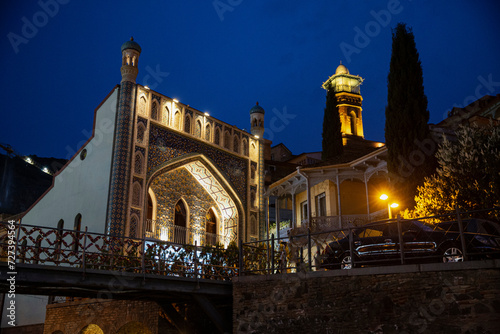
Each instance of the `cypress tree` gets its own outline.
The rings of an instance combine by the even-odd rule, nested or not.
[[[340,116],[337,107],[337,103],[334,90],[331,86],[327,91],[326,102],[324,113],[322,141],[322,160],[327,160],[343,153],[343,148]]]
[[[435,164],[434,151],[430,154],[421,150],[421,143],[430,136],[427,123],[429,119],[429,113],[427,109],[427,98],[424,92],[422,69],[412,30],[403,23],[399,23],[392,31],[392,53],[388,78],[388,100],[385,113],[386,118],[385,129],[385,138],[388,151],[388,169],[395,195],[400,204],[409,207],[414,205],[414,198],[417,192],[417,186],[423,184],[424,177],[430,174],[434,168]]]

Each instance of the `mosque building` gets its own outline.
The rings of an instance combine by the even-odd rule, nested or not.
[[[83,230],[85,226],[89,232],[131,237],[152,239],[199,245],[221,243],[226,246],[232,241],[259,239],[259,231],[264,231],[263,200],[264,146],[271,144],[264,137],[264,109],[257,103],[250,111],[251,129],[249,133],[167,96],[136,83],[141,47],[132,39],[122,44],[121,83],[112,89],[95,111],[93,135],[54,177],[52,185],[22,217],[22,224],[41,225],[63,229]]]

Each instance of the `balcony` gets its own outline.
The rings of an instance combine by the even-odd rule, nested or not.
[[[146,219],[146,238],[161,240],[184,245],[192,245],[196,244],[201,246],[206,245],[214,245],[218,243],[222,244],[226,246],[231,241],[229,237],[208,232],[197,229],[170,224],[160,220],[156,220]]]

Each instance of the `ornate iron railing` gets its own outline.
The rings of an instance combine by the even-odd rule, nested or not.
[[[200,246],[154,240],[121,237],[83,231],[68,230],[29,225],[25,225],[13,222],[0,222],[0,261],[17,263],[72,267],[79,268],[84,271],[89,269],[121,271],[182,277],[226,280],[238,274],[238,253],[235,247],[226,249],[221,245],[211,246]]]

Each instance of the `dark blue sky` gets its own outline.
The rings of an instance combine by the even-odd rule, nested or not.
[[[245,129],[249,129],[249,110],[257,101],[265,108],[268,130],[267,137],[276,144],[283,142],[295,153],[320,150],[325,93],[321,86],[334,72],[341,60],[351,72],[365,78],[362,88],[365,139],[384,141],[385,108],[387,97],[387,80],[391,51],[391,29],[400,21],[413,28],[423,68],[425,89],[432,123],[440,122],[454,105],[463,106],[484,95],[500,93],[500,6],[497,1],[332,1],[272,1],[231,0],[177,1],[95,1],[61,0],[21,1],[1,1],[0,18],[2,74],[0,143],[10,143],[19,153],[68,158],[91,134],[95,108],[120,80],[121,44],[133,36],[143,49],[140,59],[138,83],[146,84],[160,93],[177,99],[226,122]]]

